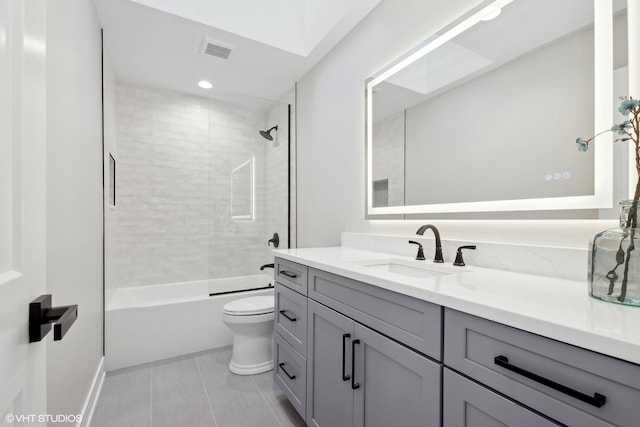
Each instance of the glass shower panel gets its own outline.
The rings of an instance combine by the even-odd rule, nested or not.
[[[215,294],[262,288],[272,286],[273,269],[261,267],[274,261],[268,242],[276,232],[279,237],[279,248],[288,248],[289,235],[289,105],[237,94],[218,94],[210,99],[209,111],[210,123],[209,171],[210,181],[210,220],[209,263],[210,293]]]
[[[209,110],[208,99],[166,90],[123,83],[119,83],[115,88],[113,100],[105,102],[105,111],[113,111],[105,121],[105,148],[117,163],[115,182],[116,204],[105,208],[106,226],[106,291],[119,287],[207,281],[209,272]]]

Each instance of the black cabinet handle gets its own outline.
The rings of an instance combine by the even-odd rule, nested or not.
[[[286,310],[280,310],[279,313],[281,314],[290,321],[293,322],[295,322],[297,319],[298,318],[287,315]]]
[[[343,333],[342,350],[342,379],[343,381],[347,381],[350,379],[350,375],[346,374],[345,370],[346,360],[345,362],[346,356],[346,340],[352,336],[348,333],[344,334]]]
[[[360,388],[360,384],[356,382],[355,381],[355,346],[360,343],[360,339],[356,339],[352,341],[352,369],[351,384],[351,388],[354,390]]]
[[[278,273],[280,274],[293,279],[294,278],[298,277],[298,275],[297,274],[286,270],[283,270]]]
[[[523,376],[560,392],[568,395],[581,401],[598,408],[602,407],[606,402],[606,396],[596,393],[592,396],[580,392],[541,376],[509,363],[509,360],[506,356],[501,355],[494,357],[494,363],[499,366]]]
[[[283,362],[284,363],[279,363],[279,365],[278,365],[282,371],[286,374],[288,378],[292,380],[296,378],[296,375],[292,375],[288,373],[286,369],[284,367],[285,363]]]

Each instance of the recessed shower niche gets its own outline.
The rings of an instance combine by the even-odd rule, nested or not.
[[[254,202],[254,157],[251,157],[231,171],[231,218],[235,220],[253,220]]]

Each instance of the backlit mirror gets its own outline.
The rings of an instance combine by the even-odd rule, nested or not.
[[[581,0],[499,0],[484,2],[367,81],[367,216],[433,214],[439,217],[496,218],[603,217],[614,201],[613,187],[624,193],[626,189],[614,184],[613,160],[626,164],[626,149],[613,148],[610,134],[602,135],[587,153],[578,153],[574,140],[579,136],[591,137],[597,130],[608,129],[614,119],[614,96],[625,95],[625,58],[614,58],[612,39],[615,27],[621,41],[626,37],[625,1],[599,1]],[[614,90],[614,74],[620,82]]]

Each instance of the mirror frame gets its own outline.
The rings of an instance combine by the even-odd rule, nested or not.
[[[517,0],[485,0],[445,27],[435,35],[428,38],[422,43],[376,74],[365,82],[365,99],[366,113],[365,126],[366,156],[365,197],[365,219],[398,218],[399,214],[418,214],[478,212],[544,211],[611,208],[613,200],[613,144],[607,142],[607,134],[597,137],[592,145],[594,152],[594,195],[488,201],[445,203],[403,206],[373,207],[373,152],[372,148],[373,136],[373,87],[380,83],[481,21],[482,16],[486,13],[485,9],[497,7],[501,8]],[[594,136],[600,129],[608,129],[611,125],[613,105],[613,21],[613,1],[594,0]]]

